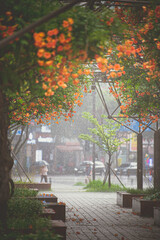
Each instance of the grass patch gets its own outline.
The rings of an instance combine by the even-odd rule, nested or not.
[[[86,187],[83,188],[86,189],[87,192],[111,192],[122,191],[126,190],[126,189],[120,186],[115,184],[111,184],[111,186],[109,189],[107,181],[103,186],[103,182],[100,180],[93,180],[95,181],[91,181],[89,184],[88,183]]]
[[[75,186],[85,186],[85,183],[81,182],[78,182],[73,185]]]

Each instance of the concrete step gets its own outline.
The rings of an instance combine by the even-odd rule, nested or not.
[[[57,220],[61,220],[65,222],[66,218],[66,210],[65,206],[66,208],[65,204],[55,203],[48,203],[50,202],[46,203],[48,202],[44,203],[44,207],[46,208],[50,208],[54,210],[55,212],[54,219]]]
[[[43,211],[44,212],[40,215],[43,217],[48,218],[52,220],[55,220],[55,211],[53,209],[49,208],[44,208]]]
[[[58,234],[62,236],[62,240],[66,240],[66,230],[67,228],[64,222],[60,220],[51,220],[51,224],[55,234]]]
[[[42,195],[44,194],[40,195],[42,194],[38,195],[37,196],[36,198],[41,201],[52,202],[57,203],[57,199],[58,200],[56,196],[55,195],[51,193],[52,194],[48,194]]]

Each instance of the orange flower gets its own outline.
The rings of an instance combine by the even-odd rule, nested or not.
[[[115,72],[116,71],[120,70],[120,65],[119,64],[115,64],[114,67]]]
[[[122,72],[118,72],[117,74],[119,78],[120,77],[122,76]]]
[[[72,31],[72,26],[69,26],[68,29],[70,31]]]
[[[57,204],[61,205],[65,205],[65,203],[64,202],[60,202]]]
[[[80,68],[78,71],[79,76],[80,75],[82,74],[82,70]]]
[[[43,32],[39,32],[38,34],[42,39],[45,35],[45,33]]]
[[[61,46],[58,46],[57,50],[58,52],[63,51],[63,46],[59,45]]]
[[[111,77],[114,78],[115,78],[117,74],[116,73],[112,71],[110,74]]]
[[[45,58],[48,59],[51,57],[51,53],[49,52],[45,52],[44,55]]]
[[[51,48],[55,48],[56,46],[57,40],[53,39],[50,43]]]
[[[155,44],[157,44],[157,49],[159,49],[160,51],[160,42],[159,41]]]
[[[71,18],[68,18],[68,22],[72,25],[74,22],[75,21]]]
[[[60,43],[65,43],[65,36],[62,32],[62,34],[60,34],[59,39]]]
[[[45,91],[48,87],[44,82],[42,85],[42,87]]]
[[[66,44],[64,47],[64,50],[68,50],[72,47],[71,46],[70,44]]]
[[[76,85],[79,83],[79,80],[77,79],[73,81],[73,84]]]
[[[62,26],[63,24],[64,29],[65,28],[69,26],[69,22],[65,20],[64,20]]]
[[[44,66],[44,61],[42,61],[38,60],[38,64],[41,66]]]
[[[67,86],[64,82],[60,80],[59,82],[58,80],[58,85],[63,88],[66,88]]]
[[[47,35],[48,33],[48,37],[49,36],[57,35],[59,32],[59,31],[56,27],[55,29],[48,31]]]
[[[8,11],[5,13],[7,16],[11,16],[13,14],[9,11]]]
[[[38,50],[37,55],[38,57],[42,57],[44,54],[45,50],[42,48]]]
[[[91,73],[89,69],[85,69],[84,72],[84,74],[89,75]]]
[[[48,66],[54,65],[53,64],[53,60],[48,60],[50,61],[46,61],[45,65]]]
[[[74,78],[77,78],[78,76],[78,74],[72,74],[73,79]]]

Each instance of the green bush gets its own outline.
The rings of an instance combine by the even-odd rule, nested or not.
[[[126,189],[120,186],[115,184],[111,184],[111,186],[109,189],[107,181],[103,186],[103,182],[100,180],[95,180],[91,181],[88,185],[87,183],[87,186],[83,188],[87,190],[85,191],[92,192],[113,192],[125,190]]]
[[[24,232],[30,232],[35,233],[41,231],[45,231],[51,229],[51,227],[50,223],[47,218],[38,217],[26,218],[14,218],[16,217],[8,219],[8,228],[20,233]]]
[[[8,234],[4,234],[0,236],[0,240],[60,240],[62,239],[61,236],[60,236],[56,234],[56,235],[52,232],[48,230],[44,230],[46,231],[38,231],[37,233],[23,234],[15,232],[13,232]]]
[[[14,217],[21,218],[34,217],[36,215],[40,215],[38,214],[42,213],[43,206],[41,202],[39,200],[35,200],[24,198],[11,198],[8,203],[8,216],[9,218]]]
[[[54,233],[49,219],[41,217],[40,214],[41,214],[43,209],[43,205],[40,201],[36,200],[33,200],[25,198],[13,198],[9,200],[8,207],[8,213],[7,224],[8,230],[7,234],[3,232],[1,226],[0,227],[0,240],[60,240],[62,237]]]
[[[15,188],[14,192],[13,197],[33,197],[37,196],[37,190],[25,188]]]

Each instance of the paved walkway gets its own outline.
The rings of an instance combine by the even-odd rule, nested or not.
[[[160,227],[154,226],[153,218],[143,218],[133,214],[131,209],[122,208],[116,205],[116,193],[92,193],[80,191],[66,191],[56,188],[54,191],[56,196],[58,197],[58,200],[66,203],[66,214],[67,236],[67,240],[89,240],[87,239],[96,240],[156,240],[160,240]]]

